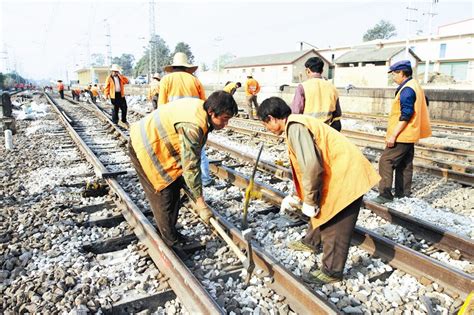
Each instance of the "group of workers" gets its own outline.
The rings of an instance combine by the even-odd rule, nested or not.
[[[305,66],[308,79],[297,86],[291,107],[278,97],[271,97],[258,104],[257,95],[260,90],[259,83],[249,75],[245,84],[246,101],[251,119],[255,115],[271,133],[285,136],[293,177],[294,190],[283,199],[280,209],[282,215],[289,211],[300,211],[309,218],[307,234],[300,240],[286,244],[292,250],[323,253],[321,266],[314,271],[303,275],[306,281],[321,284],[336,282],[342,279],[352,236],[364,195],[379,182],[379,195],[375,200],[380,203],[391,201],[395,197],[410,196],[413,169],[414,145],[418,140],[431,136],[430,123],[424,91],[413,77],[410,61],[402,60],[390,66],[389,72],[398,85],[388,120],[386,147],[380,159],[378,173],[357,147],[340,133],[342,112],[337,89],[322,77],[324,63],[319,57],[312,57],[306,61]],[[203,86],[194,73],[198,67],[188,63],[185,53],[176,53],[172,64],[163,68],[166,73],[162,78],[158,73],[154,74],[148,97],[153,103],[154,111],[130,126],[129,154],[154,215],[158,230],[164,242],[178,253],[182,253],[182,246],[189,240],[177,230],[176,225],[181,204],[180,189],[187,187],[195,201],[198,214],[207,224],[213,215],[203,196],[203,187],[212,184],[205,148],[207,137],[210,132],[224,128],[230,119],[238,114],[238,107],[233,95],[242,86],[240,82],[227,82],[223,90],[214,92],[206,98]],[[119,68],[113,68],[106,82],[105,96],[111,98],[114,106],[114,121],[118,121],[118,110],[122,109],[122,121],[126,123],[126,107],[123,85],[128,83],[128,79],[121,75]],[[392,181],[395,170],[395,195],[392,194]]]

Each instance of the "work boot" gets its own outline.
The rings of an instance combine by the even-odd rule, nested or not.
[[[305,282],[311,283],[322,286],[326,284],[338,282],[342,280],[341,278],[332,277],[328,275],[327,275],[320,270],[317,270],[310,273],[304,273],[302,277]]]
[[[392,200],[394,199],[390,199],[385,197],[381,195],[380,195],[375,198],[371,200],[374,202],[380,204],[384,204],[386,203],[394,201]]]
[[[317,250],[313,247],[307,244],[303,243],[303,241],[299,240],[297,241],[293,241],[287,244],[287,246],[288,248],[296,251],[311,252],[316,252]]]

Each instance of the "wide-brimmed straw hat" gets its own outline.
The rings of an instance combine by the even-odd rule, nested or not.
[[[116,64],[112,64],[111,69],[109,70],[114,71],[118,71],[120,74],[121,70],[120,67]]]
[[[159,80],[161,79],[159,73],[154,73],[152,77],[153,78],[155,78]]]
[[[172,64],[164,67],[164,71],[168,72],[172,72],[174,66],[175,67],[184,67],[188,68],[193,72],[197,70],[198,66],[193,65],[188,63],[188,59],[186,54],[181,52],[179,52],[174,55]]]

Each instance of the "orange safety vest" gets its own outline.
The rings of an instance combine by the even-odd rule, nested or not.
[[[247,96],[254,95],[255,95],[260,91],[260,87],[258,82],[254,79],[248,79],[246,82],[245,90]]]
[[[104,88],[104,93],[106,98],[110,95],[110,99],[115,99],[115,82],[111,75],[109,75],[106,80],[106,84]],[[129,83],[129,82],[128,78],[124,76],[119,74],[118,76],[121,83],[120,88],[121,92],[121,96],[124,97],[124,85]]]
[[[208,131],[208,116],[203,107],[204,101],[199,99],[191,99],[187,98],[174,101],[165,106],[160,106],[155,110],[137,122],[131,125],[130,132],[131,144],[135,151],[138,159],[147,177],[153,186],[157,191],[161,191],[175,181],[183,172],[183,168],[181,164],[181,143],[175,125],[182,122],[187,122],[195,124],[202,129],[206,139]]]
[[[333,113],[336,109],[336,105],[338,98],[338,93],[336,88],[330,82],[320,78],[312,78],[302,83],[304,89],[305,101],[304,110],[303,114],[309,115],[318,119],[327,124],[331,124],[333,121]]]
[[[92,87],[91,91],[93,96],[95,97],[99,95],[98,90],[98,88],[96,87]]]
[[[322,155],[323,173],[323,181],[322,194],[319,201],[320,212],[317,216],[311,219],[311,225],[315,228],[327,222],[354,201],[371,189],[380,179],[380,177],[371,164],[354,144],[350,143],[348,139],[337,131],[313,117],[306,115],[299,115],[295,114],[288,117],[286,127],[286,134],[288,134],[288,127],[291,122],[297,122],[303,124],[310,132],[314,141],[314,145],[318,147]],[[302,180],[303,174],[305,170],[300,168],[294,151],[289,146],[289,154],[293,175],[293,179],[297,193],[301,200],[304,200],[304,192]]]
[[[432,134],[431,129],[429,115],[424,92],[417,81],[415,79],[411,79],[405,83],[405,84],[398,92],[392,104],[391,111],[388,118],[388,123],[386,139],[388,139],[392,134],[398,123],[401,114],[400,93],[404,88],[409,87],[413,89],[416,94],[416,100],[414,106],[414,113],[407,125],[397,137],[396,142],[405,143],[415,143],[420,139],[429,137]]]
[[[158,105],[166,104],[175,100],[183,98],[197,98],[202,100],[206,100],[204,88],[201,83],[196,77],[189,73],[182,71],[176,72],[170,73],[164,76],[160,82]]]
[[[57,84],[58,91],[60,91],[64,90],[64,84],[62,83],[58,83],[58,86]]]

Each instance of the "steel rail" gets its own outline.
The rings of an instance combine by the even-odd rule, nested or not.
[[[450,131],[469,132],[474,132],[474,124],[458,122],[451,122],[439,120],[430,120],[431,125],[433,129],[438,129]],[[364,120],[370,119],[371,120],[375,120],[378,122],[382,121],[386,122],[389,116],[364,113],[362,114],[356,113],[352,113],[344,112],[344,118]]]
[[[331,303],[327,299],[327,298],[317,291],[310,290],[301,280],[297,278],[286,268],[261,247],[261,246],[250,240],[252,248],[252,257],[255,264],[273,279],[273,281],[270,286],[276,293],[284,297],[292,310],[300,314],[337,314],[341,312]],[[227,220],[215,210],[211,208],[215,218],[228,232],[233,241],[242,249],[247,248],[247,242],[239,229]],[[189,190],[185,190],[191,202],[197,207]]]
[[[147,245],[150,256],[158,266],[159,270],[165,274],[169,279],[170,286],[185,306],[189,312],[199,314],[224,314],[223,309],[216,303],[191,272],[169,247],[165,244],[154,228],[136,205],[115,179],[107,178],[106,181],[124,206],[122,212],[125,218],[132,228],[139,239]],[[52,98],[45,93],[53,108],[59,116],[61,121],[75,142],[84,154],[85,158],[98,170],[102,173],[106,168],[88,147],[75,131],[71,124],[68,123]]]
[[[466,173],[444,168],[442,167],[437,167],[418,163],[414,163],[414,169],[418,171],[431,174],[440,177],[453,180],[461,184],[469,186],[474,186],[474,174]],[[261,131],[257,131],[241,127],[233,126],[230,125],[225,128],[235,131],[239,133],[245,134],[255,138],[259,138],[268,139],[275,142],[280,143],[284,141],[283,137],[275,135],[271,133]],[[365,143],[363,146],[380,151],[383,150],[376,147],[368,146]],[[415,156],[415,160],[416,162],[419,158]],[[452,166],[453,162],[448,165]]]
[[[305,314],[315,313],[320,314],[340,314],[339,310],[322,295],[319,292],[310,290],[304,283],[297,279],[294,275],[278,262],[269,254],[264,251],[261,247],[252,242],[252,256],[256,265],[274,279],[270,285],[279,295],[284,296],[291,309],[298,313]],[[247,248],[247,242],[239,229],[233,225],[216,211],[211,209],[216,219],[225,229],[229,233],[232,240],[241,248]],[[185,189],[184,191],[188,196],[190,201],[196,206],[191,193]],[[98,115],[108,115],[103,111],[99,111]]]
[[[452,296],[460,296],[464,298],[474,289],[474,277],[423,254],[421,254],[405,246],[396,243],[388,239],[363,228],[356,226],[354,230],[353,239],[352,243],[361,247],[365,250],[382,258],[388,261],[389,264],[406,272],[414,276],[419,279],[426,278],[431,281],[440,283]],[[238,187],[243,188],[247,187],[249,180],[246,176],[227,167],[211,164],[210,168],[218,177],[228,180]],[[275,206],[279,206],[285,195],[281,192],[255,180],[254,190],[262,192],[262,198]]]
[[[470,239],[438,227],[426,221],[403,213],[394,209],[364,199],[364,206],[380,217],[390,222],[404,227],[411,231],[417,235],[432,242],[435,247],[443,250],[449,252],[453,251],[457,249],[465,259],[474,260],[474,242]],[[266,172],[273,174],[283,179],[292,179],[291,169],[279,166],[264,160],[259,161],[260,168]],[[215,142],[208,139],[207,143],[211,146],[223,151],[229,152],[233,156],[251,162],[255,162],[255,156],[249,153],[243,153],[224,144]],[[271,190],[271,195],[275,197],[275,190]]]

